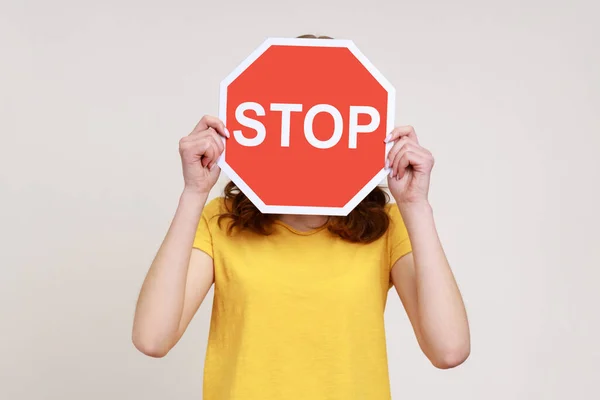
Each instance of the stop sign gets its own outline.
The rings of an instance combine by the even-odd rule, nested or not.
[[[258,48],[221,83],[220,104],[220,117],[232,134],[219,161],[220,167],[262,213],[298,214],[346,215],[372,190],[386,177],[385,159],[391,145],[384,142],[386,134],[392,130],[394,122],[395,90],[358,49],[352,41],[315,39],[280,39],[270,38]]]

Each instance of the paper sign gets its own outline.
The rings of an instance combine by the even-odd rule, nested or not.
[[[219,160],[219,166],[262,213],[285,214],[346,215],[372,190],[386,177],[385,159],[391,145],[384,142],[385,137],[394,127],[395,91],[392,86],[358,49],[352,41],[320,39],[272,39],[267,40],[222,81],[220,89],[220,115],[232,136],[226,142],[226,148]]]

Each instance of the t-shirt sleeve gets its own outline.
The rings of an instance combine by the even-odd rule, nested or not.
[[[400,212],[396,204],[388,204],[387,207],[388,214],[390,218],[390,223],[388,231],[387,243],[390,255],[390,267],[391,269],[398,259],[412,251],[412,248],[407,229],[405,225]]]
[[[196,232],[193,244],[193,247],[198,249],[206,253],[213,258],[213,238],[215,227],[218,227],[218,217],[221,211],[222,198],[215,198],[205,204],[201,216]]]

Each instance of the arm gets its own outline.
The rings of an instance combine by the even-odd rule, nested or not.
[[[466,312],[461,295],[437,234],[431,207],[427,204],[401,208],[401,212],[409,234],[413,251],[396,262],[392,270],[392,281],[401,299],[414,330],[420,347],[434,366],[445,369],[457,366],[464,362],[470,353],[470,335]]]
[[[165,238],[151,265],[141,289],[135,313],[132,336],[133,343],[142,353],[155,357],[163,357],[178,342],[206,295],[214,279],[213,260],[209,255],[197,249],[193,249],[193,243],[208,194],[217,181],[220,171],[216,164],[218,158],[224,149],[223,139],[230,136],[221,121],[214,117],[204,116],[189,135],[181,139],[179,146],[182,163],[185,187],[173,220]]]
[[[470,335],[466,312],[463,301],[438,236],[434,221],[432,209],[428,200],[428,193],[431,173],[434,163],[433,157],[428,150],[420,146],[414,129],[410,126],[395,128],[385,140],[394,143],[388,155],[389,176],[388,185],[404,221],[412,247],[412,253],[400,258],[392,268],[391,279],[404,305],[422,350],[434,365],[439,368],[452,368],[464,362],[470,353]]]
[[[154,357],[163,357],[178,342],[206,295],[213,281],[213,261],[207,254],[197,249],[191,249],[203,207],[207,196],[184,191],[170,228],[144,280],[137,304],[133,327],[132,340],[137,349],[147,355]]]

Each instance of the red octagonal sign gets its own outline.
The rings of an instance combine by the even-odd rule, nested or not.
[[[351,41],[316,39],[268,39],[257,49],[221,83],[220,116],[232,134],[219,161],[220,167],[263,213],[295,214],[346,215],[386,177],[385,159],[391,145],[384,142],[386,134],[391,131],[394,123],[395,91],[391,84],[380,74]]]

